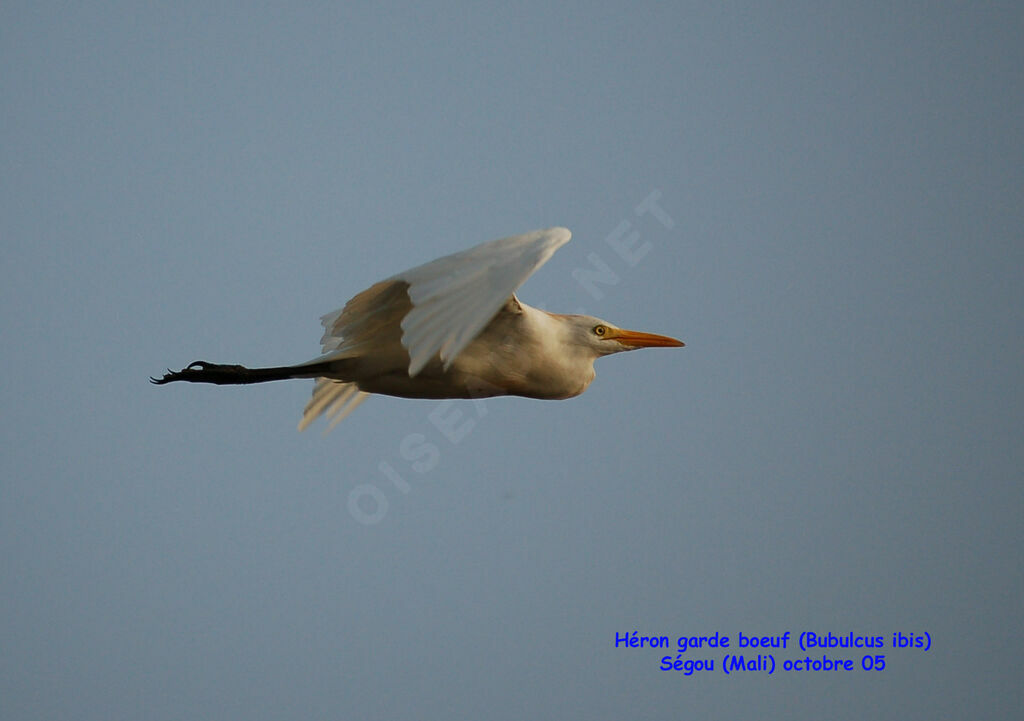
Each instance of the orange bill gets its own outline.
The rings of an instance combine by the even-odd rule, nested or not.
[[[667,336],[622,329],[614,329],[605,337],[616,340],[623,344],[635,347],[680,347],[686,345],[681,341]]]

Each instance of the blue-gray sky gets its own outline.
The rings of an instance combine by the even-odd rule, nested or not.
[[[667,718],[754,715],[760,718],[1010,718],[1019,712],[1022,581],[1022,342],[1024,15],[1019,3],[535,3],[523,4],[173,3],[4,3],[0,11],[0,233],[4,253],[0,510],[0,717],[7,719]],[[571,227],[575,238],[522,288],[526,302],[685,339],[686,349],[641,351],[600,360],[591,390],[567,403],[498,398],[480,405],[373,398],[328,436],[294,430],[312,384],[302,381],[246,387],[150,386],[146,377],[197,359],[271,366],[316,356],[321,316],[382,277],[485,240],[553,225]],[[660,651],[614,648],[617,632],[663,635],[822,633],[930,633],[931,651],[887,649],[884,672],[747,674],[706,673],[659,671]],[[360,486],[387,498],[371,526],[358,521],[348,501]],[[631,265],[608,242],[623,229],[647,254]],[[589,288],[573,273],[603,262],[616,280]],[[661,214],[635,211],[654,192]]]

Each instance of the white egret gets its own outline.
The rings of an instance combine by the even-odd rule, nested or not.
[[[514,291],[572,237],[569,230],[557,227],[491,241],[408,270],[377,283],[352,298],[342,309],[323,316],[322,355],[308,362],[285,367],[253,368],[196,361],[182,370],[151,379],[156,385],[179,381],[221,384],[246,384],[295,378],[316,378],[316,385],[298,428],[302,430],[323,413],[331,420],[330,428],[354,410],[370,393],[412,398],[476,398],[513,395],[542,399],[566,399],[583,393],[596,375],[592,364],[599,356],[646,347],[677,347],[685,344],[673,338],[623,329],[592,316],[549,313],[520,302]]]

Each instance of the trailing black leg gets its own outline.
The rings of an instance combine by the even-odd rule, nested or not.
[[[327,364],[322,364],[251,369],[241,365],[216,364],[203,361],[195,361],[180,371],[169,371],[161,378],[150,378],[151,382],[158,385],[179,381],[225,385],[230,384],[250,384],[294,378],[305,378],[316,377],[318,366],[323,366],[322,370],[326,370]]]

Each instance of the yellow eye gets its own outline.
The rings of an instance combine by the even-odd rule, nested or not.
[[[607,332],[607,328],[603,325],[598,325],[594,327],[593,331],[597,336],[601,337],[605,336]]]

